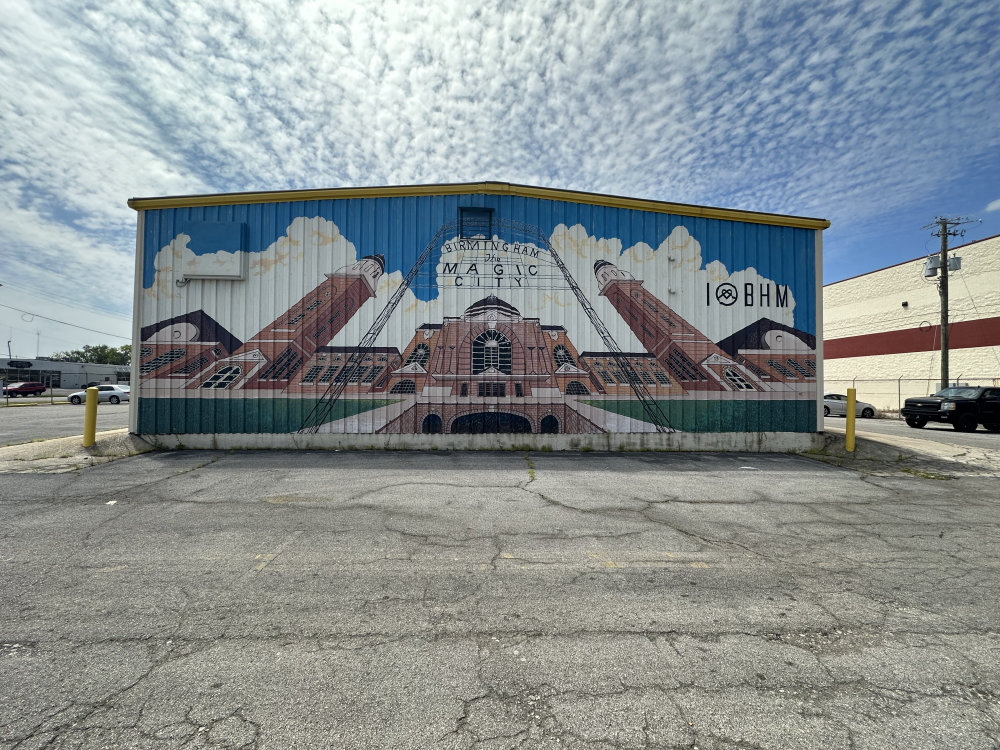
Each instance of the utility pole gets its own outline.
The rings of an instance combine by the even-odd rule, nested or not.
[[[940,236],[940,251],[941,277],[939,287],[939,292],[941,303],[941,321],[940,325],[941,335],[941,389],[947,388],[950,383],[949,364],[949,304],[948,273],[948,243],[949,231],[947,220],[939,217],[937,221],[938,227],[936,234]]]
[[[961,267],[957,263],[954,269],[949,269],[948,249],[948,236],[965,236],[965,229],[956,229],[962,225],[972,223],[978,220],[962,218],[955,218],[951,219],[939,216],[933,222],[922,228],[927,229],[936,229],[930,234],[940,237],[940,256],[939,260],[941,275],[939,283],[939,292],[941,303],[941,316],[940,320],[941,340],[941,389],[947,388],[950,382],[949,369],[949,270],[957,270]]]

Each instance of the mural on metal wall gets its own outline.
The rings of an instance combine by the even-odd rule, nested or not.
[[[394,255],[392,246],[357,247],[331,219],[296,216],[278,238],[254,252],[244,250],[245,225],[203,222],[182,223],[146,266],[142,321],[140,352],[140,432],[583,433],[694,430],[812,429],[816,387],[815,335],[796,326],[794,285],[763,277],[752,267],[730,270],[719,260],[703,263],[701,242],[681,222],[655,245],[592,236],[584,226],[559,224],[547,233],[529,225],[502,221],[487,211],[469,209],[441,228],[409,262]]]

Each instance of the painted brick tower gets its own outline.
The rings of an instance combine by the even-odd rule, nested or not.
[[[268,389],[285,389],[303,363],[314,356],[318,348],[327,344],[358,311],[367,300],[375,296],[378,280],[384,271],[385,265],[383,255],[364,256],[355,263],[326,276],[325,280],[274,321],[244,343],[231,357],[220,361],[218,369],[206,379],[191,385],[203,388],[241,388],[247,386]],[[218,377],[221,372],[227,377]]]
[[[678,315],[669,307],[643,287],[643,282],[604,259],[593,264],[600,295],[608,298],[642,344],[686,390],[739,391],[759,391],[770,390],[748,368],[733,359],[697,329]]]

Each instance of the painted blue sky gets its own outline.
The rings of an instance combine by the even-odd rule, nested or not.
[[[127,344],[131,328],[135,215],[126,205],[128,197],[258,190],[493,180],[828,219],[834,224],[824,235],[826,281],[835,281],[936,250],[938,241],[922,228],[937,215],[977,217],[960,243],[1000,233],[1000,42],[1000,15],[993,0],[778,2],[771,0],[505,2],[366,3],[332,2],[99,2],[34,3],[0,0],[0,234],[0,329],[15,356],[32,356],[92,343]],[[100,334],[45,320],[41,315],[106,333]]]

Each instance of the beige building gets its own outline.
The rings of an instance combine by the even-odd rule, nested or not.
[[[825,392],[843,392],[853,385],[859,399],[873,403],[877,408],[892,411],[908,396],[925,395],[937,389],[940,380],[941,348],[939,276],[924,277],[925,256],[916,259],[828,285],[823,288],[824,382]],[[952,248],[948,256],[961,258],[961,269],[949,273],[949,374],[952,382],[988,385],[1000,385],[1000,236],[996,236]]]

